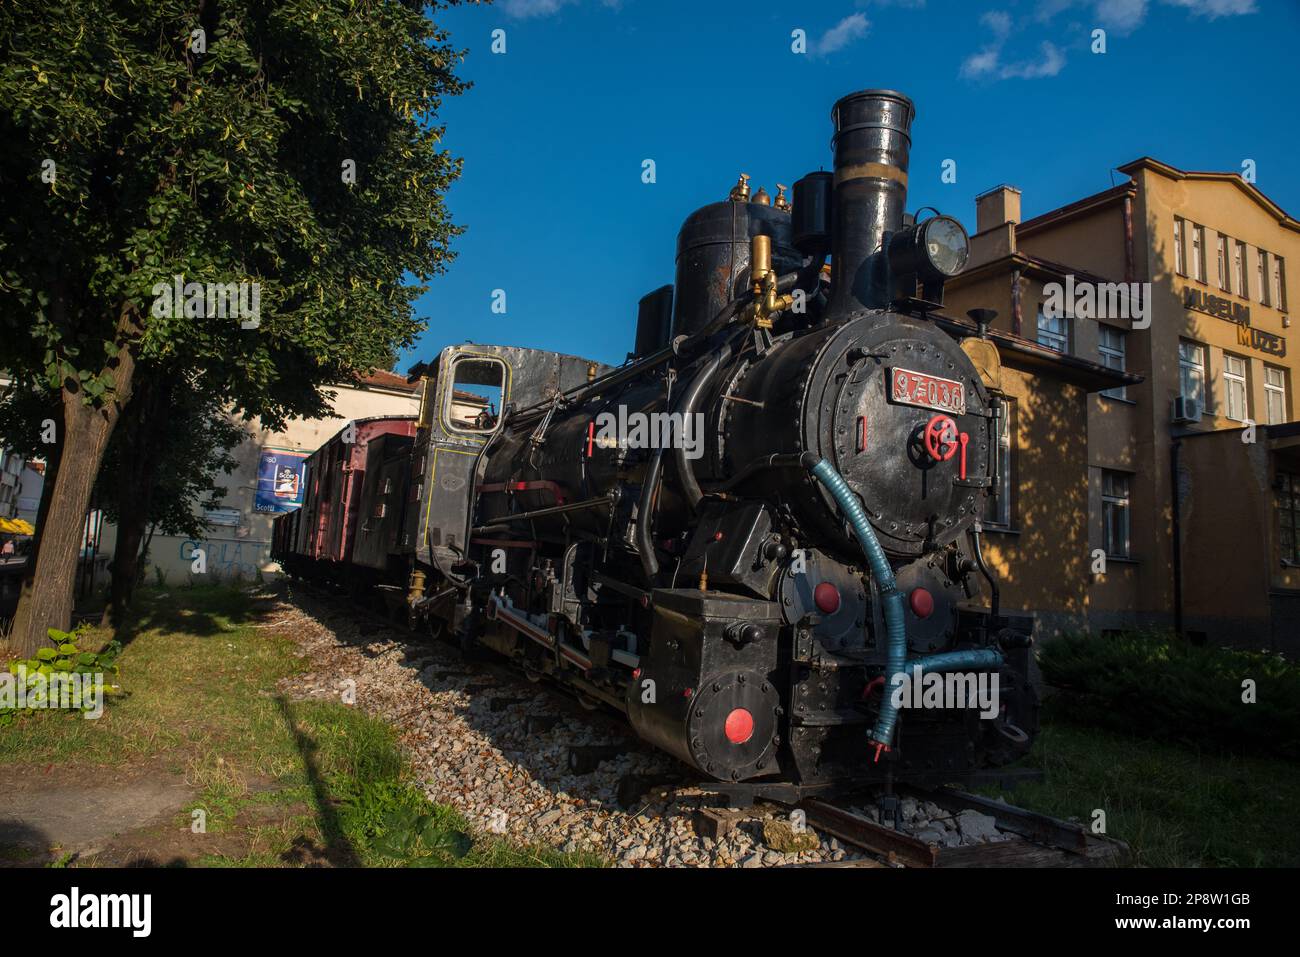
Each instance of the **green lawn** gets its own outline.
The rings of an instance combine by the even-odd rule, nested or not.
[[[257,622],[266,620],[274,599],[244,587],[181,587],[143,592],[136,618],[120,637],[127,643],[119,661],[121,693],[97,722],[61,712],[30,712],[0,731],[0,765],[42,773],[52,765],[77,774],[89,786],[118,772],[182,776],[195,792],[190,806],[169,827],[171,845],[187,835],[191,809],[202,808],[207,816],[207,836],[184,862],[192,865],[259,866],[330,863],[376,866],[574,866],[603,864],[601,858],[519,846],[471,830],[453,809],[431,805],[414,784],[390,726],[338,701],[292,702],[276,690],[277,681],[304,670],[290,640]],[[1130,843],[1136,864],[1146,866],[1295,866],[1300,864],[1300,829],[1288,826],[1300,801],[1300,768],[1294,762],[1239,756],[1079,726],[1049,698],[1041,734],[1025,764],[1045,771],[1045,781],[1001,793],[1014,804],[1089,824],[1096,808],[1106,811],[1106,833]],[[93,630],[81,644],[92,651],[112,636]],[[25,852],[14,847],[0,857],[23,864]]]
[[[277,681],[305,670],[290,641],[271,627],[259,628],[274,600],[252,588],[183,586],[166,591],[151,589],[141,595],[135,620],[117,636],[126,643],[119,660],[121,695],[111,699],[99,721],[56,711],[26,713],[0,733],[0,766],[30,768],[33,776],[54,765],[91,785],[116,773],[180,775],[196,792],[193,802],[168,830],[171,846],[188,831],[192,808],[206,813],[206,835],[188,865],[279,866],[306,863],[378,866],[581,866],[604,863],[593,855],[568,855],[546,848],[517,847],[495,836],[473,833],[455,810],[430,804],[414,783],[391,726],[339,701],[293,702],[276,690]],[[80,645],[95,650],[113,636],[93,629]]]
[[[1050,701],[1044,711],[1044,728],[1024,766],[1042,769],[1046,777],[1042,783],[1022,784],[1013,791],[986,790],[1022,807],[1065,818],[1074,817],[1090,827],[1095,809],[1105,811],[1106,833],[1130,844],[1135,865],[1158,867],[1235,866],[1300,866],[1300,830],[1293,826],[1300,803],[1300,766],[1287,760],[1238,756],[1215,749],[1199,751],[1180,744],[1169,744],[1078,725]]]

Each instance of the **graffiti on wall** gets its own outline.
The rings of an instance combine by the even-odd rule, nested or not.
[[[240,577],[252,580],[256,578],[258,571],[270,561],[269,543],[232,540],[198,540],[186,539],[179,544],[179,558],[188,565],[192,564],[196,550],[201,549],[205,552],[206,573],[224,579]]]

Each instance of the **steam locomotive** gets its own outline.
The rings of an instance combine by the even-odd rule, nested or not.
[[[878,781],[958,781],[1024,754],[1037,728],[1037,699],[1028,674],[1033,619],[1000,611],[997,586],[982,556],[980,517],[997,478],[996,437],[1003,412],[997,351],[986,337],[991,312],[974,310],[971,323],[941,315],[944,281],[964,268],[970,241],[955,218],[904,213],[913,102],[898,92],[867,89],[834,104],[833,172],[811,172],[774,198],[742,177],[726,198],[691,213],[678,235],[675,280],[639,303],[634,354],[619,368],[552,352],[488,345],[454,345],[410,373],[423,389],[419,416],[354,421],[308,460],[306,504],[276,520],[272,553],[288,574],[332,582],[469,647],[483,646],[515,662],[530,678],[559,681],[588,705],[620,711],[638,735],[716,781],[815,788]],[[908,686],[933,674],[947,691],[992,686],[996,704],[981,711],[970,697],[928,708]]]

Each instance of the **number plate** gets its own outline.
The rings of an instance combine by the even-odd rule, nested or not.
[[[966,414],[965,387],[959,382],[901,368],[892,368],[890,372],[890,398],[893,402],[960,415]]]

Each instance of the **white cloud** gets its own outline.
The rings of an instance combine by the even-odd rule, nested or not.
[[[1057,76],[1065,64],[1065,56],[1052,42],[1043,41],[1040,48],[1041,58],[1007,65],[1002,68],[999,76],[1004,79],[1011,78],[1030,79]]]
[[[1041,22],[1049,21],[1062,12],[1074,8],[1083,8],[1091,11],[1098,24],[1121,35],[1128,35],[1142,25],[1150,10],[1153,0],[1037,0],[1035,19]],[[1162,4],[1183,9],[1195,16],[1215,19],[1225,16],[1252,14],[1258,11],[1257,0],[1158,0]]]
[[[960,76],[967,79],[1031,79],[1056,76],[1065,65],[1065,57],[1061,50],[1050,42],[1042,42],[1040,49],[1040,57],[1022,61],[1004,62],[1002,54],[1006,42],[1017,26],[1008,12],[992,9],[981,16],[980,23],[990,35],[990,40],[977,52],[967,57],[960,67]]]
[[[971,55],[963,62],[960,73],[962,77],[970,79],[979,78],[995,72],[998,67],[1000,52],[997,47],[987,47],[983,50]]]
[[[1147,15],[1148,0],[1098,0],[1094,8],[1094,14],[1098,22],[1107,29],[1126,36],[1140,26]]]
[[[504,0],[503,7],[508,16],[522,19],[526,18],[550,16],[576,0]]]
[[[839,51],[867,34],[870,24],[863,13],[855,13],[844,18],[824,33],[812,48],[816,55],[825,55]]]
[[[1012,23],[1010,15],[1006,11],[991,10],[982,15],[981,22],[987,29],[997,37],[1002,38],[1006,37],[1011,31]]]
[[[1190,10],[1196,16],[1204,16],[1210,19],[1215,19],[1222,16],[1243,15],[1257,12],[1256,0],[1161,0],[1165,3]]]
[[[1041,44],[1039,58],[1003,63],[1000,44],[991,45],[968,57],[962,64],[960,75],[967,79],[991,78],[1002,79],[1033,79],[1057,76],[1065,65],[1065,57],[1061,50],[1052,43],[1046,41]]]
[[[502,6],[507,15],[513,18],[520,19],[547,17],[559,12],[563,7],[578,4],[582,0],[503,0]],[[622,0],[601,0],[601,5],[616,10],[620,8]]]

